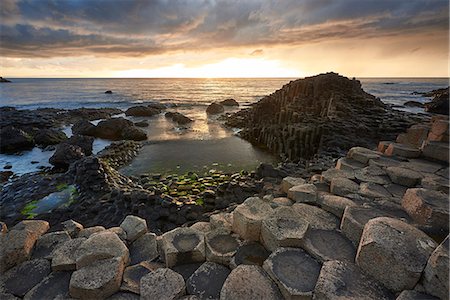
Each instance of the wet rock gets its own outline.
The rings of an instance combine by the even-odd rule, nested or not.
[[[160,110],[152,107],[144,106],[134,106],[129,108],[125,111],[125,115],[128,116],[146,117],[150,117],[158,114],[162,111]]]
[[[281,183],[281,189],[283,193],[288,193],[288,190],[293,187],[298,185],[302,185],[305,184],[305,180],[303,178],[289,177],[284,177]]]
[[[235,256],[233,258],[230,263],[231,267],[235,268],[240,265],[255,265],[262,266],[264,262],[271,253],[265,249],[262,245],[258,243],[253,242],[240,246],[238,249]]]
[[[357,206],[356,202],[348,198],[343,197],[324,193],[319,195],[318,200],[319,203],[322,209],[333,214],[339,218],[342,218],[343,215],[346,207],[349,206]]]
[[[0,183],[2,183],[7,182],[10,178],[11,177],[14,175],[14,172],[10,171],[0,171]]]
[[[421,178],[422,180],[422,175],[419,173],[415,171],[409,169],[398,167],[388,167],[386,170],[390,178],[394,183],[408,187],[413,187],[420,183]]]
[[[127,241],[132,242],[147,232],[147,224],[145,220],[141,218],[136,216],[128,215],[120,225],[121,228],[125,231],[127,236]]]
[[[81,147],[64,143],[57,146],[55,153],[50,157],[49,162],[53,165],[58,168],[67,169],[69,165],[78,160],[84,157],[85,155]]]
[[[67,220],[67,221],[62,222],[63,229],[73,238],[77,237],[80,231],[84,228],[83,225],[75,221],[71,220]]]
[[[103,299],[110,296],[119,291],[124,269],[123,259],[118,258],[112,258],[96,261],[90,265],[73,272],[70,282],[69,290],[71,297],[85,299]]]
[[[60,245],[53,251],[52,256],[52,271],[67,271],[76,269],[76,257],[75,253],[78,248],[87,238],[76,238],[65,242]]]
[[[17,296],[22,297],[30,290],[36,285],[51,272],[50,262],[45,259],[35,259],[28,261],[21,263],[23,264],[18,265],[2,275],[2,279],[5,288],[8,292]]]
[[[396,299],[397,300],[438,300],[439,298],[433,296],[414,290],[404,290],[406,291],[402,291]]]
[[[158,256],[157,244],[156,239],[156,235],[152,233],[146,233],[133,242],[129,247],[130,257],[131,262],[129,263],[132,265],[139,263],[143,261],[151,261]]]
[[[78,236],[79,238],[83,237],[85,238],[89,238],[92,234],[104,231],[107,230],[102,226],[92,226],[94,227],[83,228],[79,231]]]
[[[318,207],[312,205],[301,203],[297,203],[292,206],[292,208],[295,212],[295,213],[299,215],[301,219],[309,223],[309,227],[313,229],[318,229],[333,230],[339,228],[339,221],[333,214],[329,213],[322,209]]]
[[[449,227],[448,223],[449,217],[449,206],[448,195],[435,191],[419,188],[415,188],[411,189],[408,189],[404,195],[402,201],[402,206],[409,215],[419,224],[432,226],[436,228],[441,228],[448,231]]]
[[[231,99],[226,99],[222,101],[221,101],[218,103],[224,106],[239,106],[239,103],[234,99],[229,98]]]
[[[403,104],[403,105],[407,107],[415,107],[424,108],[424,104],[420,102],[416,101],[408,101]]]
[[[225,265],[229,265],[232,258],[235,254],[240,244],[236,237],[226,232],[216,231],[208,233],[205,237],[205,248],[207,261],[219,263]]]
[[[201,299],[219,299],[221,290],[224,283],[226,279],[230,273],[230,270],[224,266],[213,262],[205,262],[192,274],[186,282],[187,293],[189,294],[198,296]]]
[[[34,135],[34,140],[37,145],[45,146],[58,144],[63,141],[67,139],[67,138],[66,134],[62,131],[54,129],[40,129],[37,134]]]
[[[2,141],[0,145],[0,153],[9,153],[33,148],[34,144],[33,138],[28,134],[22,130],[11,126],[7,126],[9,127],[4,127],[0,129],[0,140]]]
[[[381,217],[370,220],[365,226],[359,246],[355,261],[362,270],[379,281],[391,290],[399,292],[406,289],[413,289],[419,280],[428,258],[437,246],[434,241],[421,231],[408,224],[396,219],[385,217]]]
[[[358,300],[361,299],[371,299],[376,300],[380,299],[387,300],[392,299],[393,295],[385,288],[382,285],[363,273],[356,265],[350,262],[338,261],[326,261],[323,265],[314,290],[314,297],[318,299],[339,299],[337,298]]]
[[[69,284],[71,276],[71,272],[53,272],[45,278],[29,291],[24,297],[25,300],[55,299],[65,299],[69,298]]]
[[[272,253],[264,263],[264,269],[275,282],[278,286],[285,299],[307,298],[306,297],[312,298],[313,291],[320,273],[321,265],[313,258],[301,249],[289,248],[279,248],[278,250]]]
[[[346,261],[353,262],[356,254],[356,250],[351,241],[339,232],[335,230],[310,229],[306,234],[302,240],[302,248],[306,250],[309,254],[321,262],[333,260]]]
[[[293,187],[288,190],[288,198],[296,202],[305,203],[315,203],[317,199],[317,189],[315,185],[311,184],[301,184],[303,185],[298,185]]]
[[[442,299],[448,299],[449,295],[449,251],[449,240],[448,236],[434,251],[429,258],[426,266],[423,273],[422,282],[426,292]]]
[[[220,294],[220,299],[223,300],[245,299],[278,300],[283,298],[276,286],[265,273],[263,269],[258,266],[240,265],[232,271],[225,281]]]
[[[270,205],[259,198],[255,197],[252,197],[247,199],[241,204],[237,206],[233,213],[233,231],[239,234],[241,238],[251,241],[258,241],[260,236],[261,224],[262,220],[266,218],[272,211]]]
[[[439,114],[448,115],[449,113],[449,88],[445,88],[447,89],[441,89],[439,90],[440,92],[435,91],[433,100],[430,102],[425,104],[425,111]]]
[[[309,223],[301,218],[292,208],[282,207],[277,209],[267,218],[262,221],[261,232],[261,242],[265,247],[267,249],[272,252],[281,247],[301,247],[301,241],[309,227]]]
[[[180,227],[168,232],[163,235],[162,248],[164,253],[166,266],[170,267],[183,262],[183,263],[202,262],[205,260],[205,251],[204,234],[191,228],[184,228]]]
[[[125,264],[127,264],[129,260],[129,250],[116,234],[111,232],[104,231],[92,235],[78,247],[75,253],[77,269],[90,265],[99,260],[107,259],[112,258],[119,258]]]
[[[145,300],[162,299],[173,300],[177,299],[185,294],[186,290],[185,283],[183,277],[179,274],[167,268],[162,268],[146,275],[142,278],[140,283],[141,295],[141,299]]]
[[[86,136],[82,135],[74,134],[66,141],[64,143],[80,147],[85,155],[88,156],[92,154],[94,138],[90,136]]]
[[[94,136],[95,134],[96,126],[92,124],[92,123],[88,121],[83,119],[78,121],[72,126],[71,130],[73,134],[83,135],[88,136]]]
[[[178,112],[167,112],[165,115],[166,118],[169,118],[180,125],[185,125],[190,123],[194,121],[193,120],[186,116]]]
[[[55,232],[45,234],[38,239],[34,250],[32,256],[34,259],[38,258],[42,258],[51,259],[53,255],[52,254],[53,250],[63,243],[71,239],[67,232],[63,231]]]
[[[101,138],[113,140],[129,139],[130,140],[142,140],[146,139],[146,133],[134,126],[133,122],[130,121],[123,118],[112,118],[99,122],[96,127],[94,136]]]
[[[353,181],[349,179],[345,178],[335,178],[331,180],[330,188],[330,192],[336,195],[341,196],[346,196],[346,195],[358,192],[359,188],[359,185]]]
[[[141,121],[139,122],[135,122],[134,125],[138,127],[148,127],[149,125],[149,123],[145,121]]]
[[[217,103],[212,103],[207,107],[206,112],[208,114],[219,114],[224,112],[224,108],[221,104]]]
[[[103,93],[107,94],[111,94],[114,93],[110,90],[108,90]]]
[[[140,280],[146,275],[153,271],[152,269],[148,267],[146,263],[142,263],[134,265],[125,268],[123,275],[123,281],[121,286],[120,289],[124,291],[129,291],[138,294],[140,294]]]
[[[132,127],[127,127],[122,130],[122,139],[127,140],[141,141],[147,139],[147,134],[142,130],[134,126]]]

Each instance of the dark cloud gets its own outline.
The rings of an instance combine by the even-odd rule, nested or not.
[[[365,0],[342,0],[338,1],[326,0],[283,1],[191,0],[170,1],[124,0],[3,0],[0,9],[1,24],[0,31],[0,49],[5,56],[50,56],[91,54],[106,55],[148,55],[180,50],[194,50],[223,47],[286,45],[298,45],[326,40],[358,37],[365,38],[437,32],[448,34],[448,1],[444,0]]]

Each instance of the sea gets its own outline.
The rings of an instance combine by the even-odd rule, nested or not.
[[[137,175],[145,173],[178,174],[190,171],[205,173],[215,170],[234,172],[244,170],[253,170],[260,162],[277,163],[279,159],[239,138],[236,131],[224,127],[221,121],[215,116],[208,116],[205,111],[210,103],[230,98],[237,100],[240,104],[240,108],[227,108],[226,112],[233,112],[248,106],[290,82],[294,78],[250,78],[216,79],[211,78],[193,79],[130,79],[116,79],[17,78],[11,78],[12,83],[0,83],[0,106],[11,106],[20,109],[52,108],[73,109],[83,107],[97,108],[102,107],[114,107],[124,109],[132,106],[153,103],[163,103],[169,106],[168,111],[177,111],[193,119],[194,123],[186,128],[182,128],[165,118],[163,114],[149,118],[129,118],[135,122],[145,120],[151,125],[146,128],[148,140],[138,156],[120,171],[126,175]],[[359,78],[365,91],[378,97],[384,102],[393,106],[397,109],[417,113],[424,113],[423,109],[415,107],[404,107],[403,104],[408,101],[427,102],[431,100],[413,92],[424,92],[449,86],[449,78]],[[6,166],[18,175],[36,171],[49,166],[48,158],[53,154],[53,150],[34,149],[13,155],[0,153],[0,170]],[[94,152],[100,151],[111,142],[97,138],[94,143]],[[71,130],[69,126],[62,128],[66,135],[71,136]],[[113,94],[104,94],[108,90],[112,90]]]

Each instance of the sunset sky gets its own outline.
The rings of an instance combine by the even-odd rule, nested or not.
[[[80,0],[0,0],[0,76],[7,77],[302,77],[332,70],[351,77],[448,77],[449,19],[449,0],[363,0],[222,1]]]

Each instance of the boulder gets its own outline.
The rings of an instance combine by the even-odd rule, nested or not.
[[[276,197],[271,200],[271,206],[274,208],[286,206],[291,206],[295,203],[292,200],[286,197]]]
[[[205,233],[210,232],[212,228],[210,223],[208,222],[197,222],[190,226],[190,228],[191,228]]]
[[[87,156],[92,154],[94,138],[89,136],[75,134],[72,136],[66,141],[64,143],[80,147],[85,155]]]
[[[65,143],[61,143],[63,144],[58,145],[54,154],[50,157],[49,162],[53,165],[58,168],[67,169],[73,162],[77,161],[85,156],[85,155],[81,147],[72,145]]]
[[[445,88],[447,89],[442,89],[441,88],[442,92],[434,94],[434,98],[431,102],[425,103],[425,111],[444,115],[449,115],[449,88]]]
[[[333,194],[340,196],[344,196],[358,192],[359,188],[359,185],[355,182],[349,179],[345,178],[335,178],[331,180],[330,188],[330,192]]]
[[[429,258],[425,267],[422,278],[422,284],[426,292],[441,299],[449,299],[449,237],[447,237],[434,251]]]
[[[309,228],[314,229],[318,229],[333,230],[339,228],[339,220],[333,214],[329,213],[322,209],[318,207],[312,205],[301,203],[297,203],[292,206],[293,211],[298,215],[299,215],[301,219],[309,223]]]
[[[179,298],[186,293],[185,281],[181,275],[167,268],[161,268],[142,277],[140,284],[140,291],[142,300],[148,300],[161,299],[174,300]]]
[[[366,148],[360,147],[352,147],[348,152],[347,157],[352,159],[363,164],[367,165],[370,159],[376,159],[380,157],[380,153],[377,152]]]
[[[217,103],[212,103],[207,107],[206,112],[208,114],[219,114],[224,112],[224,108],[221,104]]]
[[[139,217],[131,215],[128,215],[120,225],[120,226],[125,232],[127,236],[127,241],[132,242],[138,238],[148,232],[146,220],[143,219]]]
[[[114,93],[110,90],[108,90],[103,93],[107,94],[111,94]]]
[[[166,118],[169,118],[180,125],[185,125],[190,123],[194,121],[193,120],[186,116],[178,112],[167,112],[165,115]]]
[[[448,142],[433,142],[431,141],[424,145],[423,149],[423,153],[424,157],[434,160],[445,162],[448,164],[449,160],[449,146]]]
[[[52,253],[54,249],[55,249],[60,245],[65,242],[71,239],[67,232],[63,231],[59,231],[57,232],[53,232],[42,235],[37,241],[32,256],[34,259],[38,258],[42,258],[51,259],[53,255]]]
[[[208,261],[219,263],[225,265],[229,265],[232,258],[235,254],[240,245],[239,240],[234,236],[226,232],[218,230],[205,234],[205,250],[207,262]]]
[[[448,223],[449,217],[449,204],[448,195],[440,192],[421,188],[413,188],[407,190],[402,199],[402,206],[409,215],[418,223],[422,225],[429,225],[436,228],[441,228],[448,231],[449,227]]]
[[[136,240],[129,246],[130,258],[131,262],[129,263],[132,265],[137,264],[143,261],[151,261],[157,257],[158,257],[158,252],[156,239],[156,235],[153,233],[146,233],[141,236]]]
[[[45,259],[35,259],[21,263],[23,264],[18,265],[11,269],[7,272],[2,275],[2,280],[4,283],[4,287],[6,291],[19,297],[22,297],[43,279],[51,272],[50,262]]]
[[[232,227],[233,231],[239,234],[241,238],[251,241],[258,241],[260,237],[261,224],[262,220],[269,216],[272,211],[270,205],[259,198],[255,197],[250,197],[241,204],[236,207],[233,213],[233,225]]]
[[[239,103],[234,99],[233,99],[229,98],[231,99],[226,99],[219,102],[219,104],[223,105],[224,106],[239,106]]]
[[[120,258],[111,258],[97,261],[74,272],[72,275],[69,286],[70,296],[74,298],[89,299],[104,299],[119,291],[121,283],[124,267],[123,260]]]
[[[263,268],[276,283],[285,299],[311,299],[321,268],[321,264],[301,249],[291,248],[280,248],[272,253],[264,263]]]
[[[336,230],[310,229],[303,238],[301,247],[307,251],[312,256],[318,260],[323,262],[326,261],[335,260],[353,262],[357,251],[351,241],[340,232]]]
[[[112,140],[120,140],[124,139],[137,140],[141,140],[146,139],[146,133],[134,126],[133,122],[120,117],[118,118],[113,118],[105,120],[99,122],[95,129],[95,136],[101,138]]]
[[[37,145],[45,146],[58,144],[63,141],[67,139],[66,135],[63,131],[54,129],[40,129],[34,136],[34,140]]]
[[[0,129],[0,140],[2,141],[0,144],[0,153],[10,153],[30,149],[34,147],[34,142],[33,138],[22,130],[11,126],[7,126]]]
[[[127,116],[146,117],[150,117],[158,114],[162,111],[158,109],[153,107],[143,106],[134,106],[129,108],[125,111],[125,115]]]
[[[84,237],[84,238],[88,238],[95,233],[96,233],[107,230],[102,226],[95,226],[91,227],[83,228],[79,231],[78,236],[79,238]]]
[[[261,232],[261,242],[265,247],[267,249],[272,252],[281,247],[300,247],[302,239],[309,227],[309,223],[301,218],[293,209],[286,207],[276,208],[270,216],[262,221]]]
[[[205,251],[204,234],[192,228],[179,227],[171,231],[165,233],[162,237],[162,248],[165,258],[166,267],[171,267],[182,262],[183,263],[203,262],[205,259]]]
[[[120,227],[116,226],[117,227],[112,227],[107,229],[106,231],[115,233],[122,241],[126,242],[127,240],[127,236],[125,231]]]
[[[122,130],[122,139],[127,140],[141,141],[147,139],[147,134],[142,130],[135,126],[131,127],[127,127]]]
[[[417,148],[421,147],[423,142],[427,139],[427,136],[430,129],[428,125],[417,124],[412,126],[408,128],[406,133],[399,134],[397,137],[396,142],[400,144],[405,144]]]
[[[357,206],[357,203],[355,201],[348,198],[343,197],[330,194],[326,193],[319,194],[318,201],[322,209],[333,214],[339,218],[342,218],[343,215],[346,207],[349,206]]]
[[[287,194],[290,188],[295,187],[293,186],[301,185],[305,184],[305,180],[303,178],[291,177],[284,177],[281,183],[281,190],[282,192]]]
[[[71,220],[67,220],[67,221],[62,222],[63,229],[69,234],[71,238],[73,238],[77,237],[80,231],[84,228],[83,225],[75,221]]]
[[[153,271],[145,262],[133,265],[125,268],[123,275],[123,279],[122,284],[120,288],[123,291],[128,291],[132,292],[136,294],[140,294],[140,280],[146,275]]]
[[[271,253],[265,249],[261,244],[254,242],[250,242],[239,247],[235,255],[230,262],[230,267],[235,268],[240,265],[255,265],[262,266],[264,262]]]
[[[271,300],[279,300],[283,299],[278,288],[270,278],[266,274],[262,268],[258,266],[240,265],[232,271],[225,281],[220,294],[220,300],[250,299]]]
[[[74,124],[71,129],[72,133],[75,134],[89,136],[95,136],[96,128],[97,127],[90,122],[86,120],[82,119],[74,123]]]
[[[358,249],[355,261],[362,270],[379,281],[388,288],[396,292],[399,292],[406,289],[413,289],[418,282],[427,262],[428,258],[436,247],[436,243],[424,233],[416,228],[406,223],[396,219],[385,217],[379,217],[369,221],[365,226]]]
[[[299,185],[291,187],[288,191],[288,198],[296,202],[305,203],[315,203],[317,200],[317,188],[315,185],[311,184],[301,184],[303,185]]]
[[[78,248],[87,238],[76,238],[65,242],[60,245],[53,251],[52,256],[52,271],[68,271],[76,269],[76,257],[75,253]]]
[[[315,299],[346,299],[357,300],[361,299],[386,300],[393,299],[393,295],[385,288],[382,285],[363,273],[354,263],[336,260],[324,262],[314,290],[314,295]]]
[[[336,166],[335,168],[339,170],[352,173],[353,172],[366,166],[366,165],[362,163],[350,158],[342,157],[343,158],[339,158],[336,164]]]
[[[202,299],[219,299],[221,290],[224,283],[230,273],[229,269],[223,265],[212,262],[205,262],[192,274],[186,282],[186,289],[188,294],[195,295]]]
[[[54,299],[66,299],[70,298],[69,293],[69,285],[71,276],[71,272],[52,272],[35,286],[24,296],[24,300]]]
[[[388,175],[392,181],[394,183],[408,187],[413,187],[420,183],[421,180],[423,176],[418,172],[408,169],[400,167],[388,167],[386,170]]]
[[[75,252],[76,262],[77,269],[93,264],[95,261],[112,258],[120,258],[125,265],[129,262],[129,250],[116,234],[111,232],[104,231],[92,235],[79,246]]]

